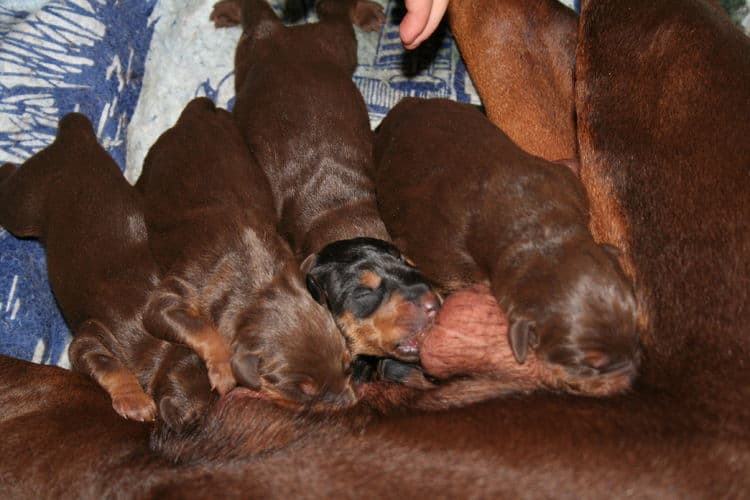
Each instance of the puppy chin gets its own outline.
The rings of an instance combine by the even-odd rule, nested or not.
[[[400,360],[410,362],[418,362],[420,358],[420,350],[419,346],[420,342],[419,335],[415,335],[410,338],[403,341],[396,345],[393,355]]]

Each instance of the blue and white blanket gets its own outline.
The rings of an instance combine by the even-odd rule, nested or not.
[[[54,140],[58,118],[71,111],[81,111],[93,121],[99,139],[133,183],[138,178],[143,158],[154,139],[174,122],[185,104],[193,97],[207,95],[220,105],[231,108],[233,97],[233,54],[241,29],[215,30],[208,19],[214,0],[0,0],[0,163],[11,162],[19,164]],[[373,127],[402,96],[439,96],[476,104],[480,103],[450,34],[443,30],[419,51],[407,54],[399,42],[398,21],[403,13],[402,0],[378,0],[385,6],[388,20],[381,33],[357,32],[360,64],[353,78],[366,98]],[[0,227],[0,353],[41,363],[69,366],[66,351],[70,338],[47,282],[43,247],[36,241],[19,241]],[[280,11],[281,0],[270,2]],[[574,0],[562,0],[570,6]]]

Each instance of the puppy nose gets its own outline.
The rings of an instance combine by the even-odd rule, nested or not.
[[[422,306],[425,313],[429,318],[434,318],[437,314],[440,307],[440,303],[436,293],[430,292],[424,296],[422,300]]]
[[[339,406],[346,408],[352,406],[356,403],[358,399],[352,387],[348,387],[339,395],[338,400]]]
[[[348,386],[341,391],[328,391],[322,396],[322,401],[327,404],[342,408],[347,408],[354,405],[358,400],[358,399],[352,387]]]

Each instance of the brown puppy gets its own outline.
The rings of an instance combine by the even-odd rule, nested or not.
[[[153,400],[145,394],[142,387],[155,388],[151,377],[159,371],[159,362],[169,357],[167,346],[148,335],[144,330],[141,319],[150,295],[158,283],[157,269],[149,251],[140,198],[124,178],[115,163],[97,141],[90,123],[84,116],[72,113],[61,119],[56,141],[30,159],[19,169],[10,164],[0,168],[0,224],[17,236],[40,238],[45,246],[49,278],[55,297],[74,336],[69,352],[73,368],[90,375],[110,394],[114,408],[121,416],[138,420],[152,420],[157,412]],[[159,392],[171,392],[166,379]]]
[[[573,72],[574,72],[577,17],[575,13],[560,3],[546,0],[451,0],[449,4],[450,25],[470,75],[480,95],[489,119],[502,130],[522,149],[532,154],[552,161],[576,157],[576,139]]]
[[[168,340],[184,342],[198,350],[207,331],[217,331],[232,348],[232,368],[239,382],[285,404],[312,406],[326,405],[345,407],[355,402],[349,379],[350,356],[343,338],[327,311],[313,300],[303,284],[301,272],[288,246],[275,231],[273,203],[265,175],[249,152],[230,113],[217,107],[207,98],[198,98],[189,103],[173,128],[164,133],[148,152],[137,188],[143,195],[152,251],[165,276],[144,321],[151,331],[158,332]]]
[[[303,263],[311,293],[330,308],[355,354],[391,356],[414,361],[418,358],[416,335],[430,325],[440,304],[422,275],[410,265],[393,245],[377,211],[372,175],[371,134],[365,102],[351,78],[356,65],[356,41],[352,21],[375,30],[382,21],[382,6],[368,0],[320,0],[316,5],[320,23],[285,27],[265,0],[225,0],[215,5],[212,17],[218,27],[242,23],[243,33],[235,57],[236,104],[233,112],[246,140],[270,180],[281,233],[290,241],[293,249]]]
[[[529,351],[561,380],[568,390],[585,394],[609,394],[629,388],[639,362],[635,301],[631,287],[609,249],[596,244],[588,230],[588,209],[584,190],[569,168],[525,154],[474,107],[440,99],[428,100],[406,99],[393,108],[380,126],[375,143],[377,183],[381,214],[392,233],[429,277],[448,292],[488,280],[500,306],[508,313],[508,341],[518,363],[525,363]]]

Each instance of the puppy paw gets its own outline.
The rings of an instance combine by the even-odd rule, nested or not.
[[[156,404],[152,398],[143,392],[129,392],[112,396],[112,404],[115,411],[124,418],[137,421],[146,422],[150,422],[155,419],[157,412]]]
[[[209,380],[212,390],[216,391],[222,396],[226,394],[238,384],[233,374],[231,364],[227,361],[222,361],[209,364],[207,367]]]
[[[193,424],[198,421],[206,410],[208,403],[199,399],[191,400],[186,400],[182,397],[168,396],[159,400],[159,414],[162,420],[173,430],[178,432]]]
[[[224,0],[215,4],[209,18],[214,24],[216,28],[232,27],[240,24],[241,20],[241,8],[240,3],[235,0]]]
[[[378,360],[377,368],[378,378],[383,381],[397,383],[410,388],[425,390],[435,388],[435,384],[428,380],[421,368],[417,365],[386,358]]]
[[[380,30],[386,19],[385,14],[381,5],[371,0],[358,0],[353,8],[351,16],[353,23],[365,31],[375,32]]]

